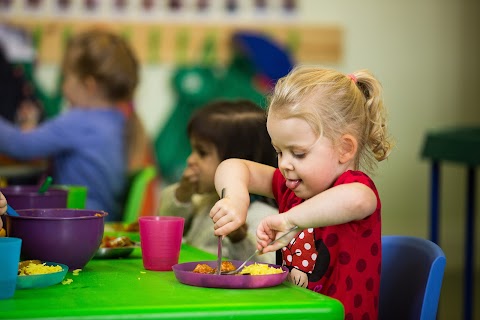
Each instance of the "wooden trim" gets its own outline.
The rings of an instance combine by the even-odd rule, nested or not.
[[[215,49],[213,53],[215,61],[222,63],[228,59],[229,55],[231,35],[235,32],[247,30],[263,32],[271,36],[282,45],[292,49],[295,61],[300,62],[331,63],[337,63],[342,59],[343,31],[339,26],[308,25],[269,23],[259,25],[191,23],[121,22],[110,22],[104,23],[70,20],[66,21],[47,19],[13,18],[7,21],[13,25],[21,27],[32,32],[38,43],[38,61],[44,63],[58,63],[61,59],[64,40],[71,34],[83,29],[99,25],[110,28],[123,34],[129,39],[140,60],[145,63],[165,63],[198,62],[201,58],[207,39],[213,39]]]

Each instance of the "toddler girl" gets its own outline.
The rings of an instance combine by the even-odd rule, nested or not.
[[[258,248],[266,252],[281,249],[284,264],[291,270],[287,279],[295,284],[340,300],[345,307],[345,319],[377,319],[381,264],[381,202],[375,185],[366,173],[374,168],[376,161],[387,159],[391,146],[386,130],[385,111],[382,100],[380,83],[365,69],[348,75],[332,70],[313,67],[297,67],[277,83],[268,107],[267,128],[278,157],[278,169],[246,160],[226,160],[219,165],[215,175],[216,191],[226,188],[226,197],[218,202],[211,210],[210,215],[214,222],[215,235],[226,235],[239,227],[246,219],[249,200],[249,192],[276,198],[280,214],[264,217],[257,230]],[[273,246],[267,244],[286,233],[295,226],[299,227]]]

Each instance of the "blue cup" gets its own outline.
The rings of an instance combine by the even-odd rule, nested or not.
[[[20,253],[21,249],[22,239],[18,238],[10,237],[0,237],[0,256],[2,257],[2,261],[0,264],[0,299],[7,299],[13,297],[15,292],[17,279],[18,275],[18,268],[20,260]]]

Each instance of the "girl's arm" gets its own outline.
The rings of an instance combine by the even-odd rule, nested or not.
[[[269,216],[262,221],[257,230],[257,240],[259,249],[263,248],[263,252],[270,252],[284,247],[297,233],[292,232],[280,241],[271,246],[266,246],[273,240],[283,235],[286,231],[295,226],[299,226],[299,231],[308,228],[322,227],[332,225],[336,225],[359,220],[366,218],[375,211],[377,204],[377,198],[374,192],[367,186],[361,183],[354,182],[333,187],[307,200],[284,213],[276,216]]]
[[[225,192],[224,198],[218,201],[212,208],[210,212],[210,216],[214,223],[214,234],[217,236],[224,236],[237,229],[245,223],[248,209],[250,202],[250,193],[264,196],[273,197],[272,188],[272,179],[275,168],[261,164],[246,160],[238,159],[226,159],[217,168],[215,176],[215,186],[219,196],[224,188]]]
[[[81,136],[82,132],[77,132],[74,128],[79,127],[74,123],[80,121],[70,116],[58,116],[29,131],[23,131],[0,117],[0,152],[14,158],[22,160],[26,160],[39,157],[46,157],[58,152],[71,148],[72,136],[76,135]]]

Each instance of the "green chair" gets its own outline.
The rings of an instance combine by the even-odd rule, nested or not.
[[[123,218],[123,222],[129,224],[136,222],[141,214],[144,205],[147,200],[148,194],[148,190],[150,185],[157,177],[157,169],[153,166],[148,166],[136,172],[132,175],[130,184],[126,199],[124,210]]]

